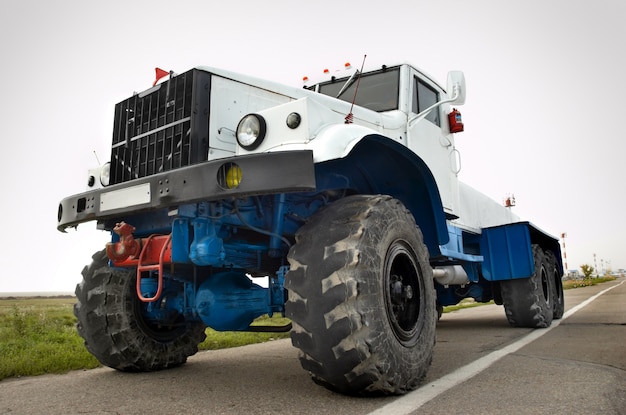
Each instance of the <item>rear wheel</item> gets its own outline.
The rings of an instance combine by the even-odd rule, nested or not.
[[[546,251],[545,255],[548,267],[548,275],[552,283],[552,294],[553,316],[554,319],[561,319],[564,313],[564,296],[562,280],[562,276],[559,269],[555,255],[552,251]]]
[[[312,374],[314,380],[332,390],[353,395],[402,394],[417,387],[431,364],[435,338],[436,311],[432,272],[421,233],[411,214],[399,201],[387,196],[351,196],[338,201],[316,214],[297,232],[296,243],[289,252],[290,270],[285,281],[289,294],[285,309],[293,324],[291,337],[293,345],[301,350],[300,358],[302,366]]]
[[[437,319],[440,320],[443,314],[443,306],[437,303],[436,305]]]
[[[552,291],[553,284],[549,272],[549,267],[542,249],[537,245],[532,245],[534,264],[534,272],[532,277],[501,281],[501,292],[507,318],[511,325],[517,327],[543,328],[550,326],[553,318]]]
[[[186,362],[187,357],[197,352],[197,345],[205,339],[205,325],[194,322],[185,322],[182,318],[167,326],[159,326],[149,322],[143,316],[143,304],[138,300],[135,289],[136,276],[134,270],[115,269],[108,266],[108,259],[104,251],[94,254],[92,264],[83,270],[83,280],[76,288],[77,302],[74,307],[74,313],[78,320],[77,328],[79,333],[84,340],[86,348],[104,365],[123,371],[151,371],[177,366]]]

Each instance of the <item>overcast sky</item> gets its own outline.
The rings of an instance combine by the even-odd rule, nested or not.
[[[624,175],[626,112],[625,30],[626,4],[623,0],[542,0],[352,1],[158,1],[57,1],[5,0],[0,3],[0,78],[2,83],[0,173],[2,235],[0,291],[73,291],[83,267],[108,239],[108,235],[95,230],[94,223],[79,226],[78,230],[63,235],[56,230],[57,203],[64,197],[85,190],[88,168],[108,159],[115,103],[152,85],[155,66],[180,73],[197,65],[215,66],[299,86],[303,76],[319,73],[325,68],[341,68],[346,60],[357,66],[365,53],[372,62],[411,61],[445,85],[447,70],[464,70],[468,88],[467,102],[461,109],[466,130],[455,140],[463,158],[460,179],[499,201],[512,192],[517,199],[516,213],[557,237],[565,231],[568,268],[575,269],[584,263],[610,265],[611,269],[626,268],[623,240],[626,233]]]

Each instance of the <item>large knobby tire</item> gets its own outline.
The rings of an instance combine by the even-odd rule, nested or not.
[[[564,294],[562,280],[562,275],[559,271],[559,269],[555,255],[552,251],[546,251],[545,254],[546,260],[548,267],[548,275],[552,284],[552,295],[553,315],[553,319],[561,319],[564,313]]]
[[[378,395],[401,394],[416,388],[424,377],[431,364],[435,339],[436,316],[433,277],[422,235],[411,214],[401,202],[388,196],[358,196],[345,197],[317,213],[297,232],[295,244],[289,252],[290,270],[286,278],[288,293],[286,313],[293,323],[291,337],[293,345],[299,349],[301,365],[312,374],[314,381],[334,391],[351,395]]]
[[[198,323],[186,323],[182,321],[175,327],[157,327],[146,322],[142,316],[142,308],[135,291],[136,274],[134,270],[129,270],[110,268],[105,251],[94,254],[92,264],[82,270],[83,280],[76,288],[77,302],[74,307],[74,313],[78,320],[77,329],[84,341],[86,347],[102,364],[118,370],[135,372],[158,370],[177,366],[186,362],[187,357],[197,353],[197,345],[205,339],[205,325]]]
[[[551,282],[552,276],[549,275],[549,267],[542,249],[537,245],[532,245],[532,250],[534,262],[534,272],[532,277],[501,281],[501,292],[507,318],[510,324],[515,327],[542,328],[549,327],[553,319],[552,291],[553,283]]]

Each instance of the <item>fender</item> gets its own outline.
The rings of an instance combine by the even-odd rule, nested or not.
[[[388,194],[402,201],[413,215],[422,232],[431,257],[437,257],[441,255],[439,246],[447,244],[449,240],[445,215],[439,192],[432,173],[422,159],[402,145],[391,139],[378,134],[371,133],[359,139],[346,138],[345,156],[315,163],[317,183],[323,183],[326,175],[339,173],[349,178],[351,188],[358,193],[367,194]],[[325,158],[323,153],[317,160]]]
[[[400,142],[402,136],[397,140],[387,137],[370,127],[357,124],[335,123],[320,127],[309,141],[285,144],[265,149],[269,152],[278,152],[292,150],[312,150],[319,191],[322,183],[329,182],[324,178],[334,174],[340,174],[348,178],[350,188],[357,193],[366,194],[385,194],[399,198],[412,213],[422,232],[431,257],[437,257],[441,255],[439,246],[447,244],[449,240],[445,215],[439,191],[432,173],[424,161]]]
[[[317,99],[323,98],[331,101],[336,108],[332,110],[313,99],[304,98],[257,112],[266,119],[268,132],[265,139],[258,148],[252,151],[246,151],[238,146],[237,154],[299,150],[312,150],[314,155],[314,162],[318,163],[340,158],[345,158],[364,137],[372,135],[389,136],[396,131],[400,137],[398,141],[400,153],[410,151],[400,143],[405,132],[406,120],[406,115],[400,111],[393,111],[387,114],[379,113],[357,106],[353,108],[355,123],[345,124],[344,119],[350,108],[350,104],[342,101],[338,101],[320,95]],[[303,113],[302,126],[295,130],[290,130],[285,124],[285,119],[290,112]],[[388,141],[394,139],[383,137]]]
[[[288,143],[268,148],[260,148],[264,146],[262,144],[259,149],[268,152],[301,151],[299,150],[312,150],[314,162],[318,163],[347,157],[354,147],[366,136],[379,134],[375,130],[360,125],[350,124],[334,124],[321,128],[314,138],[301,142]],[[405,151],[410,151],[406,148]]]
[[[360,142],[370,136],[373,137],[378,136],[387,140],[391,140],[385,137],[380,136],[378,132],[370,128],[354,124],[337,124],[324,127],[313,140],[308,143],[307,148],[313,150],[315,164],[331,160],[346,158]]]

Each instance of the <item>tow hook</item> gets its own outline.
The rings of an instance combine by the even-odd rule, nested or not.
[[[110,243],[106,243],[106,251],[108,258],[113,261],[120,262],[132,257],[137,257],[141,251],[140,242],[133,238],[134,227],[124,222],[121,222],[116,224],[113,230],[120,238],[120,242]]]

